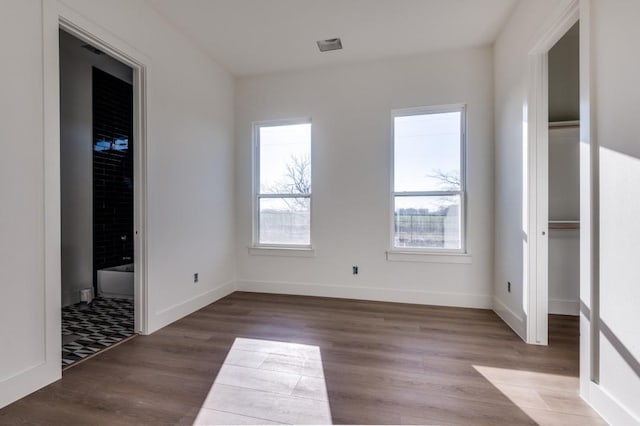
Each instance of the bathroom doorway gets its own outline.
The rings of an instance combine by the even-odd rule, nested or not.
[[[61,217],[61,290],[62,312],[62,368],[67,368],[134,336],[136,332],[135,317],[136,295],[134,199],[134,70],[96,47],[61,29],[59,33],[60,85],[60,183]]]

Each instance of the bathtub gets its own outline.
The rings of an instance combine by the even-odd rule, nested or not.
[[[97,279],[98,297],[111,298],[134,299],[134,263],[103,269],[97,271]]]

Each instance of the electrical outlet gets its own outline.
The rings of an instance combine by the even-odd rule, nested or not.
[[[507,288],[508,292],[511,292],[511,283],[509,280],[507,283]]]
[[[199,281],[199,275],[198,273],[194,273],[193,276],[193,282],[196,283]]]
[[[358,273],[358,266],[352,266],[352,273],[353,275],[357,275]]]

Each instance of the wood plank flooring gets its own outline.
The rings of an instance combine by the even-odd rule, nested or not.
[[[576,317],[550,316],[550,345],[545,347],[525,345],[492,311],[348,300],[237,292],[149,336],[138,337],[66,371],[61,380],[1,410],[0,424],[86,425],[171,424],[338,424],[553,425],[595,425],[606,424],[578,397],[578,322]]]

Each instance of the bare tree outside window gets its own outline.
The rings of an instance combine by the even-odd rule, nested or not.
[[[461,185],[460,173],[456,171],[445,172],[440,169],[433,169],[432,172],[427,174],[427,177],[434,179],[438,182],[442,190],[449,191],[457,191],[460,189]]]
[[[300,156],[292,155],[286,166],[286,174],[270,189],[274,193],[307,194],[311,194],[311,163],[309,155],[302,155]],[[308,209],[308,203],[305,199],[291,198],[282,200],[290,207],[290,209],[299,211]]]
[[[256,243],[268,245],[310,245],[311,160],[311,123],[294,122],[290,124],[265,124],[258,127],[257,151],[259,156],[255,164],[259,167],[258,177],[257,210],[256,222],[257,228]]]
[[[464,181],[461,173],[463,165],[463,142],[464,106],[418,108],[394,111],[393,126],[394,147],[393,184],[393,227],[394,233],[393,248],[460,250],[464,248],[463,235]]]

